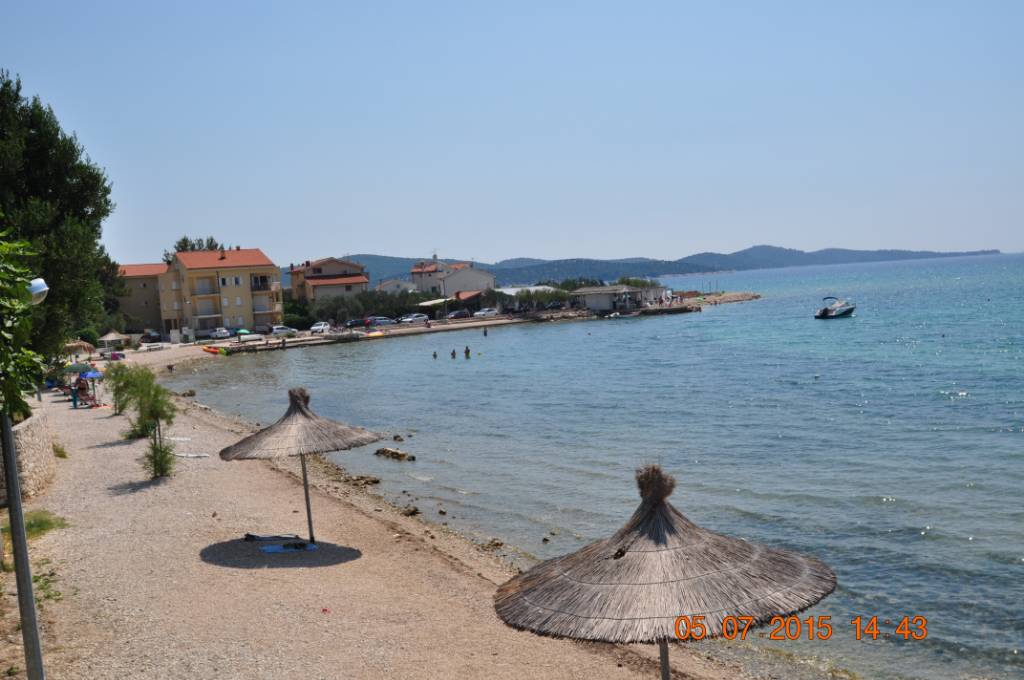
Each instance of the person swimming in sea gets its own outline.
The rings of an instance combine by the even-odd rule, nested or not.
[[[454,348],[451,352],[451,357],[452,359],[456,359],[456,351]]]
[[[470,359],[471,355],[471,351],[468,345],[465,347],[464,354],[466,359]]]
[[[438,357],[436,350],[435,352],[434,350],[433,354],[433,358],[435,361]]]

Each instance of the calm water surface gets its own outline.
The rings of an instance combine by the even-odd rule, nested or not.
[[[200,402],[267,423],[281,416],[288,386],[307,385],[317,412],[348,422],[408,436],[402,448],[416,454],[417,463],[400,464],[375,458],[370,447],[333,456],[351,472],[380,475],[384,493],[402,503],[413,495],[426,517],[482,537],[495,536],[541,558],[555,556],[612,533],[638,504],[632,473],[642,463],[659,462],[679,479],[672,501],[693,520],[713,530],[815,554],[836,569],[838,591],[808,614],[831,616],[835,631],[830,641],[734,644],[702,643],[709,651],[739,658],[753,668],[792,678],[840,668],[871,678],[1024,678],[1024,287],[1024,255],[943,260],[785,269],[665,279],[673,288],[692,289],[712,280],[723,289],[761,291],[765,299],[680,316],[534,325],[430,335],[224,359],[169,381],[174,389],[196,388]],[[928,619],[927,640],[856,642],[849,620],[858,615],[892,619],[920,615]],[[811,317],[822,295],[850,296],[859,304],[855,318],[822,322]]]

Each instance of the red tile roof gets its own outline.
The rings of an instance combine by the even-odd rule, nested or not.
[[[470,263],[466,263],[462,262],[463,263],[452,263],[448,266],[453,270],[459,270],[467,268],[471,266]]]
[[[157,276],[164,273],[168,270],[168,265],[164,263],[148,263],[144,264],[130,264],[120,265],[119,270],[120,277],[148,277]]]
[[[439,271],[438,262],[430,262],[422,261],[415,264],[411,269],[411,273],[433,273]]]
[[[368,276],[362,275],[348,275],[346,276],[326,276],[314,278],[307,278],[306,281],[310,286],[337,285],[368,284]]]
[[[176,257],[186,269],[218,269],[238,267],[276,266],[258,247],[248,249],[233,249],[223,251],[223,259],[221,259],[221,251],[203,251],[181,252],[176,253]]]
[[[300,264],[291,269],[293,272],[305,270],[312,267],[320,266],[328,262],[336,262],[343,265],[347,265],[360,270],[364,270],[365,266],[356,262],[333,257],[328,257],[312,261],[310,261],[308,265],[304,264]]]
[[[459,291],[455,293],[453,297],[458,301],[463,301],[471,299],[481,295],[482,291],[476,290],[478,291]]]

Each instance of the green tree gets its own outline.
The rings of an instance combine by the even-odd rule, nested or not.
[[[624,277],[619,278],[616,283],[620,285],[625,285],[637,288],[648,288],[661,285],[658,281],[641,278]]]
[[[169,265],[173,262],[175,254],[179,252],[211,251],[215,251],[223,249],[230,249],[230,246],[217,241],[212,235],[205,238],[194,238],[184,235],[175,242],[171,250],[165,250],[163,254],[163,261]]]
[[[115,207],[110,197],[110,185],[103,171],[88,158],[75,136],[64,132],[54,112],[37,97],[23,97],[20,79],[12,79],[7,71],[0,70],[0,231],[9,232],[10,239],[29,241],[32,250],[24,265],[35,275],[45,278],[50,288],[46,303],[32,308],[29,347],[47,357],[58,356],[66,339],[76,330],[100,326],[108,314],[117,310],[117,296],[123,292],[116,265],[101,244],[102,223]]]
[[[0,408],[11,417],[23,417],[29,415],[30,409],[23,397],[24,392],[31,389],[38,383],[44,369],[42,357],[26,347],[30,339],[31,319],[31,302],[28,287],[31,276],[24,262],[32,255],[28,245],[25,241],[8,241],[6,232],[0,232],[0,401]]]

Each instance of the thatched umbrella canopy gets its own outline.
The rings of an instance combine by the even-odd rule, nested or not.
[[[100,343],[107,347],[114,345],[123,345],[126,340],[129,339],[129,336],[123,335],[116,331],[112,330],[98,339]]]
[[[305,455],[345,450],[368,444],[381,439],[384,435],[360,428],[352,427],[321,417],[312,412],[309,407],[310,396],[304,388],[289,389],[289,408],[277,422],[221,451],[219,455],[225,461],[248,459],[267,459],[292,456],[299,456],[301,460],[310,543],[315,543],[312,521],[308,480]]]
[[[508,625],[550,636],[621,643],[660,643],[663,678],[668,678],[668,640],[674,639],[677,616],[702,616],[709,637],[721,635],[726,616],[751,616],[755,625],[767,623],[773,616],[791,614],[812,606],[834,590],[837,578],[828,566],[812,557],[714,533],[695,525],[666,500],[675,487],[675,479],[654,465],[636,471],[642,502],[625,526],[608,539],[597,541],[573,553],[541,563],[502,585],[495,595],[495,609]]]
[[[66,343],[64,347],[65,353],[69,355],[73,355],[82,353],[89,354],[94,352],[95,348],[92,344],[80,339]]]

